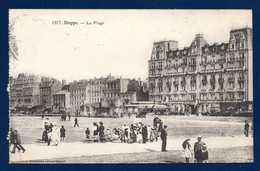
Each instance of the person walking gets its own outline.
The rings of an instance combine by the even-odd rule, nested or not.
[[[64,141],[65,137],[65,133],[66,131],[63,125],[60,130],[60,134],[61,140],[59,141]]]
[[[11,145],[14,144],[14,132],[12,128],[10,128],[10,131],[8,133],[7,139],[9,142],[9,149]]]
[[[14,145],[13,149],[11,153],[15,153],[16,148],[17,148],[19,152],[20,150],[21,149],[22,149],[24,154],[25,150],[26,151],[21,144],[21,139],[20,135],[17,130],[14,130]]]
[[[166,152],[167,150],[166,151],[167,139],[167,133],[166,128],[167,130],[167,125],[165,125],[161,131],[161,135],[162,145],[162,151]]]
[[[190,163],[190,158],[192,158],[192,154],[190,148],[191,148],[191,144],[189,143],[190,139],[186,139],[183,143],[182,145],[184,150],[183,151],[181,155],[182,158],[185,158],[186,162],[186,163]]]
[[[195,162],[197,163],[201,163],[202,161],[201,160],[201,156],[202,146],[207,144],[203,143],[205,142],[202,142],[202,136],[198,136],[198,140],[199,141],[195,142],[194,147],[194,154]]]
[[[74,122],[74,127],[78,126],[79,127],[78,121],[77,117],[75,117]]]
[[[246,121],[248,120],[245,121],[244,132],[245,136],[248,137],[249,133],[249,123]]]

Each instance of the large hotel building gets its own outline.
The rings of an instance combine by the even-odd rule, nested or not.
[[[197,34],[189,47],[178,49],[178,42],[173,40],[154,43],[151,58],[149,61],[149,97],[150,101],[167,103],[173,106],[174,109],[179,112],[189,112],[194,113],[198,111],[202,113],[218,107],[222,104],[252,104],[253,98],[253,81],[252,40],[252,28],[243,28],[243,29],[230,30],[230,35],[229,42],[209,45],[202,34]],[[252,105],[247,105],[249,111]]]

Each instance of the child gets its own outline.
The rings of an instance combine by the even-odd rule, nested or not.
[[[190,158],[192,158],[192,154],[190,150],[191,146],[189,142],[190,140],[191,139],[186,139],[183,143],[182,145],[184,150],[183,151],[181,155],[181,157],[186,159],[186,163],[189,163],[190,162]]]
[[[205,145],[202,146],[202,151],[201,156],[202,154],[201,160],[202,158],[202,163],[207,163],[208,161],[208,155],[207,146]]]
[[[88,127],[85,132],[87,140],[88,139],[90,138],[90,131]]]
[[[198,154],[198,163],[207,163],[208,161],[208,153],[206,144],[205,144],[203,145],[202,146],[202,147]]]

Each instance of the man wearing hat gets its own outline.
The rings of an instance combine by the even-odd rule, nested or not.
[[[244,133],[247,138],[249,134],[249,122],[248,124],[247,120],[245,120]]]
[[[74,122],[74,127],[78,126],[79,127],[78,121],[77,117],[75,117]]]
[[[17,130],[14,130],[14,145],[13,149],[11,153],[15,153],[16,147],[20,152],[20,149],[22,149],[24,154],[25,150],[26,151],[21,144],[21,139],[20,135]]]
[[[166,150],[167,138],[167,133],[166,128],[167,130],[167,126],[166,124],[162,130],[161,131],[162,148],[162,151],[168,151]]]
[[[198,136],[198,143],[197,141],[194,145],[194,157],[197,163],[201,163],[202,162],[201,159],[201,154],[202,146],[207,144],[205,144],[205,143],[200,140],[202,140],[202,136]]]

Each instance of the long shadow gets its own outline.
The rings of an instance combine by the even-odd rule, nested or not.
[[[156,150],[149,149],[145,148],[146,151],[152,152],[156,152]]]

